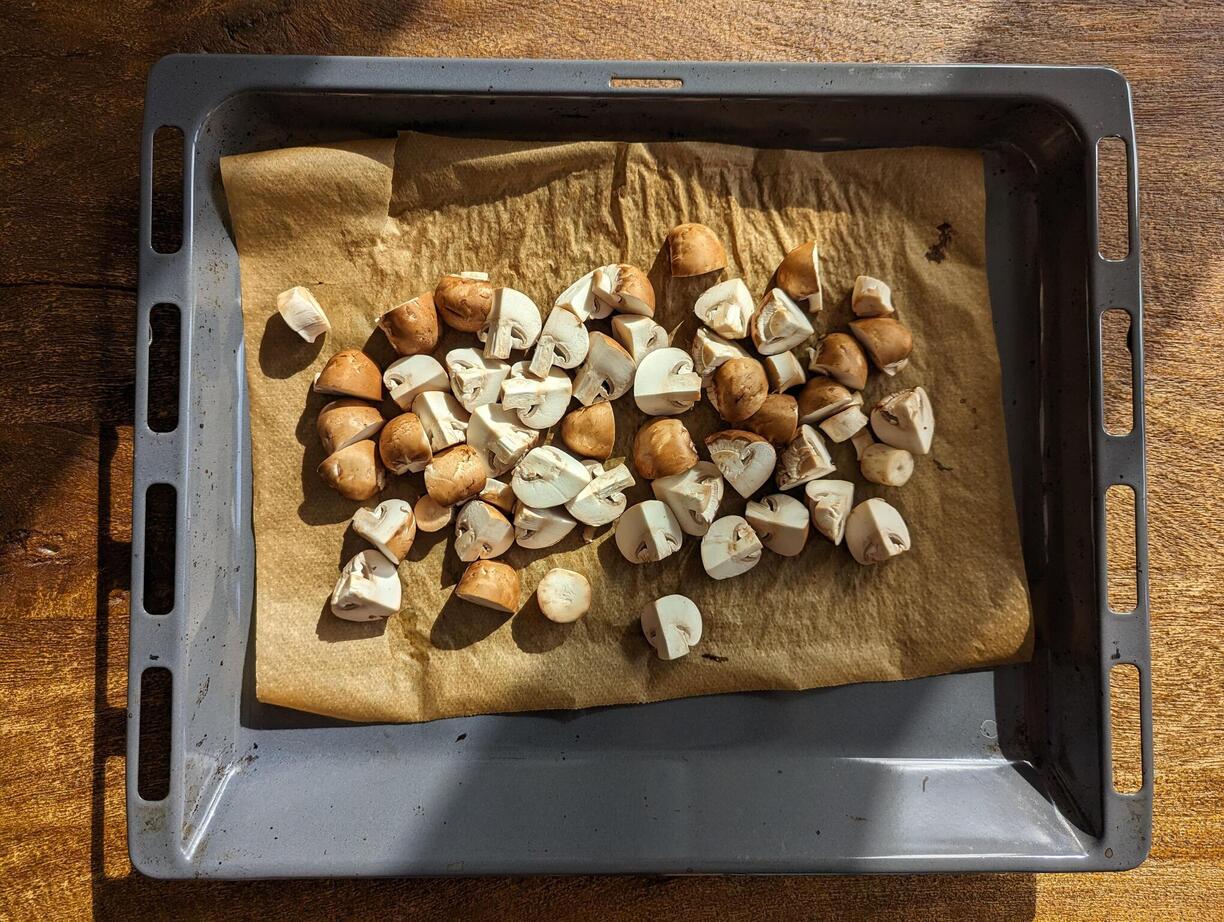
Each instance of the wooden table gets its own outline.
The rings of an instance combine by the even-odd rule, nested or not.
[[[905,918],[1206,918],[1224,911],[1224,581],[1224,375],[1221,371],[1224,289],[1224,87],[1224,18],[1215,0],[1189,0],[1152,7],[1137,3],[958,2],[712,2],[704,5],[652,0],[586,6],[576,2],[345,0],[98,4],[69,0],[56,4],[8,4],[0,15],[0,83],[5,100],[0,157],[0,419],[0,918],[77,917],[145,918],[173,910],[201,919],[281,915],[360,917],[392,910],[415,917],[628,919],[676,913],[689,918],[797,918],[840,912]],[[771,879],[609,878],[223,884],[154,882],[133,874],[126,858],[123,781],[125,674],[129,574],[138,154],[144,78],[153,60],[170,51],[860,61],[1099,63],[1120,67],[1135,88],[1140,149],[1146,313],[1154,709],[1158,777],[1153,855],[1141,869],[1124,875]]]

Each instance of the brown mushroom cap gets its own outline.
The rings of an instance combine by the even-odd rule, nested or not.
[[[434,456],[424,471],[425,486],[429,496],[441,506],[451,506],[476,496],[483,490],[488,477],[488,470],[479,452],[467,444],[460,444]]]
[[[634,466],[640,475],[648,480],[683,472],[693,467],[699,459],[698,453],[684,424],[677,418],[660,418],[647,423],[639,429],[635,437],[633,451]]]
[[[676,277],[686,277],[700,275],[725,268],[727,262],[725,250],[715,234],[709,227],[698,223],[686,223],[675,226],[669,233],[667,239],[669,250],[671,276]]]
[[[748,429],[775,444],[785,444],[790,442],[796,434],[798,426],[798,402],[795,397],[784,394],[770,394],[756,413],[743,423]]]
[[[615,437],[615,415],[610,402],[602,401],[587,407],[581,407],[570,412],[561,421],[560,434],[565,445],[577,455],[603,461],[610,457],[614,447]]]
[[[465,332],[476,332],[482,328],[492,307],[493,287],[491,282],[448,275],[441,278],[433,294],[434,305],[444,321],[454,329]]]
[[[438,320],[432,292],[425,292],[389,310],[379,318],[378,323],[392,346],[400,355],[413,355],[432,352],[436,347],[439,336]]]
[[[911,333],[905,325],[895,319],[887,317],[874,317],[849,322],[850,329],[877,368],[883,369],[909,357],[912,351],[913,342]]]
[[[384,465],[395,474],[403,474],[415,470],[420,470],[433,458],[428,435],[416,414],[410,412],[406,412],[385,423],[379,439],[379,452]]]
[[[318,414],[316,428],[325,454],[329,455],[358,441],[374,438],[385,422],[377,407],[363,401],[352,399],[341,399],[326,404]]]
[[[722,418],[728,422],[737,423],[746,420],[761,408],[769,391],[767,378],[763,365],[752,357],[738,357],[730,359],[719,366],[712,378],[709,389],[710,399]]]
[[[655,292],[647,274],[637,267],[626,264],[619,264],[615,292],[622,300],[617,306],[625,310],[624,298],[634,299],[633,309],[626,312],[649,316],[653,316],[656,304]]]
[[[357,398],[376,402],[382,399],[382,377],[378,366],[360,350],[348,349],[336,353],[330,358],[316,378],[313,387],[316,392]]]
[[[357,501],[365,501],[376,495],[384,486],[385,475],[374,441],[366,439],[352,444],[328,456],[318,467],[318,473],[328,485],[346,499]]]
[[[796,301],[804,299],[821,290],[820,280],[816,264],[819,257],[817,242],[809,239],[789,251],[777,269],[775,278],[778,287]]]
[[[509,613],[517,611],[519,605],[520,583],[518,574],[513,567],[501,562],[492,560],[477,560],[468,565],[456,587],[456,595],[461,599],[498,611]]]
[[[861,390],[866,385],[868,369],[867,361],[862,348],[853,337],[845,333],[833,333],[825,336],[819,342],[811,369],[828,375],[846,387],[855,390]]]
[[[420,497],[414,505],[414,517],[417,527],[422,531],[430,533],[439,531],[450,523],[453,516],[453,508],[449,506],[440,506],[427,494]]]
[[[841,384],[827,376],[819,375],[808,380],[798,395],[798,410],[800,421],[806,423],[818,422],[849,406],[854,398],[852,392]]]

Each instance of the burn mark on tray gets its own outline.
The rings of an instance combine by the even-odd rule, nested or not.
[[[936,227],[939,235],[937,241],[930,246],[925,254],[927,260],[937,263],[941,263],[947,258],[947,249],[956,233],[951,223],[945,221]]]
[[[723,663],[728,661],[728,657],[710,653],[702,653],[702,658],[708,660],[719,663]]]

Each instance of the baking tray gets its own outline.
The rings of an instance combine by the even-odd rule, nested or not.
[[[156,63],[149,77],[143,134],[126,809],[131,860],[141,872],[164,878],[570,872],[745,872],[1078,871],[1131,868],[1145,858],[1150,842],[1152,774],[1137,188],[1130,90],[1119,73],[1101,68],[416,60],[301,57],[173,56]],[[237,257],[227,229],[217,162],[222,155],[361,135],[390,136],[400,129],[518,138],[702,139],[801,150],[938,144],[979,149],[986,155],[989,281],[1004,382],[1007,432],[1036,626],[1036,652],[1030,664],[896,683],[866,684],[796,693],[746,693],[581,711],[482,716],[411,725],[353,725],[259,704],[253,695],[253,552],[250,459]],[[151,666],[170,670],[172,684],[168,795],[150,802],[137,793],[142,675]],[[163,302],[182,312],[178,428],[158,433],[147,427],[150,310]],[[159,126],[177,126],[184,134],[182,247],[168,256],[151,248],[152,138]],[[1139,669],[1143,788],[1121,795],[1112,786],[1109,669],[1126,662]],[[1107,609],[1104,494],[1115,483],[1134,489],[1138,606],[1124,615]],[[1130,315],[1134,403],[1131,433],[1112,437],[1103,429],[1100,316],[1108,308]],[[1097,142],[1120,137],[1127,147],[1129,256],[1110,262],[1097,255]],[[162,616],[145,610],[146,490],[157,483],[176,488],[173,608]]]

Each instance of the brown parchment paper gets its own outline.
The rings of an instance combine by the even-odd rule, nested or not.
[[[256,681],[261,701],[356,720],[415,721],[464,714],[638,702],[737,690],[790,689],[914,677],[1027,659],[1031,650],[1031,622],[1003,431],[999,368],[985,279],[983,165],[975,152],[931,149],[821,153],[761,150],[701,143],[517,143],[402,134],[399,138],[270,151],[224,159],[222,173],[240,261],[251,416],[256,554]],[[461,602],[451,592],[464,566],[450,549],[449,532],[420,535],[401,571],[404,608],[385,623],[353,624],[331,617],[326,605],[340,566],[364,545],[346,527],[355,506],[324,488],[314,470],[322,458],[314,426],[323,397],[310,393],[312,377],[335,350],[362,346],[383,366],[394,357],[372,321],[381,311],[433,285],[444,272],[478,269],[530,294],[545,310],[572,280],[600,263],[630,262],[648,269],[659,297],[658,319],[686,349],[695,330],[692,301],[713,279],[669,279],[662,242],[669,227],[683,220],[706,222],[724,239],[734,274],[762,293],[786,249],[812,236],[820,241],[827,295],[817,332],[845,325],[854,277],[862,272],[887,280],[916,341],[912,361],[894,380],[873,374],[866,401],[921,383],[933,398],[937,421],[934,447],[902,490],[873,487],[861,480],[850,444],[831,447],[840,477],[857,482],[857,498],[887,495],[909,522],[914,549],[885,565],[865,568],[817,535],[797,559],[770,555],[746,575],[718,583],[703,575],[696,539],[659,565],[633,566],[622,560],[609,531],[585,546],[577,532],[550,552],[513,549],[504,559],[522,571],[522,609],[507,616]],[[675,591],[691,596],[704,614],[704,635],[694,654],[674,663],[657,660],[639,632],[638,611],[650,599]],[[592,611],[578,623],[555,626],[542,617],[532,595],[539,578],[554,565],[587,573],[595,591]],[[294,285],[310,286],[331,318],[333,332],[312,346],[292,334],[276,314],[276,293]],[[642,421],[629,396],[617,403],[619,457]],[[684,417],[698,442],[717,422],[705,401]],[[394,480],[383,495],[415,499],[424,487],[419,475]],[[476,340],[448,332],[437,353]],[[628,494],[631,503],[650,496],[643,481]],[[726,498],[722,513],[742,512],[742,499]]]

